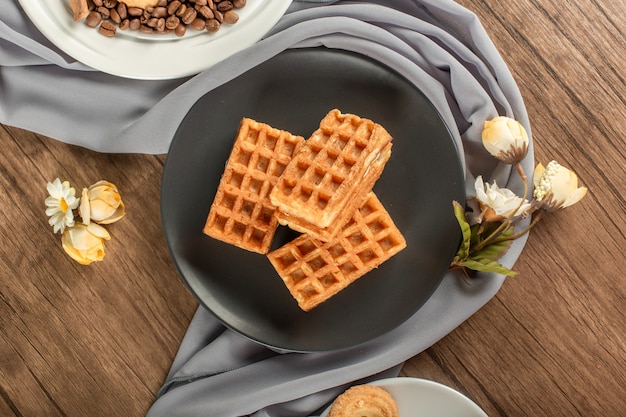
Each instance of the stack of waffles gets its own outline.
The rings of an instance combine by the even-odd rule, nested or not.
[[[406,247],[406,241],[372,190],[391,154],[391,136],[382,126],[370,120],[334,109],[328,113],[308,140],[247,118],[243,118],[204,228],[205,234],[247,250],[266,255],[302,310],[308,311],[325,301]],[[270,253],[270,246],[278,224],[285,225],[303,234]]]

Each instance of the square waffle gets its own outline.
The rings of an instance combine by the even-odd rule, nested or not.
[[[303,311],[308,311],[325,301],[371,270],[386,261],[406,247],[406,241],[383,206],[374,193],[370,191],[365,201],[332,242],[324,242],[305,234],[266,255]]]
[[[391,154],[391,136],[382,126],[370,120],[351,114],[342,114],[338,109],[333,109],[322,120],[319,127],[305,143],[289,164],[270,195],[271,202],[279,209],[276,213],[281,224],[285,224],[297,231],[310,234],[322,240],[329,240],[336,234],[364,200],[381,174]]]
[[[275,214],[276,208],[269,199],[269,194],[293,156],[303,144],[304,138],[253,120],[248,118],[242,118],[234,144],[208,215],[203,231],[206,235],[250,251],[264,254],[268,252],[278,224]]]

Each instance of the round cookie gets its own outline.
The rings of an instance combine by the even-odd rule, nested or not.
[[[333,403],[329,412],[328,417],[399,417],[397,405],[392,396],[386,391],[379,387],[371,385],[358,385],[350,388],[338,397]]]

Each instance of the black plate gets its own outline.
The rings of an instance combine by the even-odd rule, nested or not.
[[[191,109],[181,124],[171,144],[162,179],[161,211],[165,236],[177,269],[193,294],[227,326],[254,340],[271,347],[294,351],[324,351],[353,346],[380,336],[401,324],[420,308],[437,287],[458,246],[460,232],[452,211],[452,200],[464,201],[464,181],[461,166],[450,134],[439,114],[425,96],[404,78],[384,65],[363,56],[344,51],[316,48],[286,51],[205,95]],[[314,131],[325,114],[333,108],[369,118],[385,126],[394,138],[392,155],[374,190],[407,240],[406,249],[326,302],[307,313],[301,311],[265,256],[245,251],[205,236],[202,230],[241,119],[245,116],[306,137]],[[274,249],[293,238],[295,233],[281,226],[272,245]]]

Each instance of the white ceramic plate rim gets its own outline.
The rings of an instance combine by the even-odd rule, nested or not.
[[[238,10],[239,20],[235,25],[224,24],[217,33],[211,34],[205,31],[197,31],[189,29],[184,37],[179,38],[172,34],[144,34],[138,31],[117,31],[116,37],[108,38],[100,34],[97,29],[88,27],[84,21],[74,22],[68,0],[18,0],[23,9],[38,29],[56,46],[75,59],[95,69],[118,76],[136,79],[172,79],[196,74],[239,51],[251,46],[259,40],[272,28],[285,12],[292,0],[249,0],[244,8]]]
[[[400,417],[452,417],[456,416],[471,417],[488,417],[486,413],[471,400],[462,394],[447,386],[433,381],[418,378],[404,377],[390,378],[373,381],[367,384],[382,387],[390,393],[397,403]],[[327,417],[330,410],[329,406],[319,417]]]

